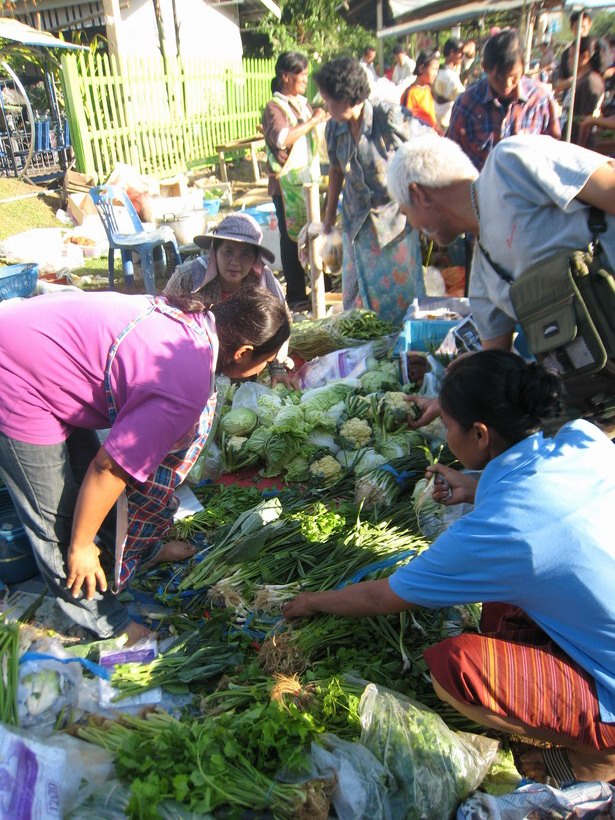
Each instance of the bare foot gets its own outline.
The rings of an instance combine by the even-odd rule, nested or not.
[[[615,754],[603,752],[597,752],[593,753],[576,751],[572,749],[566,749],[569,762],[575,778],[580,781],[594,781],[598,780],[607,782],[615,780]],[[520,771],[524,776],[537,782],[545,782],[548,775],[542,749],[537,747],[520,754],[519,759]]]
[[[162,548],[156,556],[149,564],[152,565],[168,562],[179,562],[187,560],[193,556],[197,552],[197,548],[185,541],[176,540],[167,542]]]
[[[151,631],[141,624],[131,621],[126,628],[123,634],[127,635],[127,640],[124,645],[126,647],[132,646],[139,641],[155,637],[155,633]]]

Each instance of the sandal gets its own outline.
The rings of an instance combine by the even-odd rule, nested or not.
[[[526,777],[522,760],[523,755],[531,751],[538,751],[542,754],[545,772],[543,783],[558,789],[564,788],[578,782],[572,770],[566,748],[553,746],[547,747],[537,746],[532,744],[515,742],[510,744],[510,748],[516,768],[522,776]]]

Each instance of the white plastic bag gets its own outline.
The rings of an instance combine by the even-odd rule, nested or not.
[[[338,274],[342,271],[343,259],[343,247],[342,234],[337,228],[333,228],[329,233],[323,235],[323,241],[320,250],[323,263],[331,274]]]
[[[259,397],[265,395],[275,395],[275,392],[266,386],[255,382],[244,382],[239,387],[235,393],[232,402],[232,411],[241,408],[247,408],[256,412],[258,408],[257,402]]]
[[[28,734],[0,725],[0,820],[44,820],[63,817],[87,798],[91,792],[107,780],[112,771],[112,758],[106,750],[67,735],[54,735],[50,738]]]

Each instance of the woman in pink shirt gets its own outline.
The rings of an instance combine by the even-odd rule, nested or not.
[[[61,608],[74,621],[103,638],[126,633],[132,642],[148,632],[130,620],[127,611],[108,590],[107,573],[113,574],[116,591],[128,584],[138,565],[187,556],[186,544],[161,541],[171,527],[175,505],[173,493],[198,457],[209,431],[215,406],[215,374],[221,372],[236,379],[258,374],[276,355],[291,333],[286,305],[263,288],[245,289],[209,310],[194,295],[160,298],[109,293],[66,293],[39,297],[3,307],[0,329],[0,476],[8,489],[30,540],[38,568]],[[98,544],[116,542],[115,560],[106,564]],[[117,503],[118,537],[110,536],[107,516]],[[110,432],[101,447],[96,431],[109,428]]]

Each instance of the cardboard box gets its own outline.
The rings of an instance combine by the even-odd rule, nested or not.
[[[67,211],[77,225],[82,225],[85,219],[89,217],[95,217],[99,219],[97,210],[92,199],[88,193],[74,193],[68,195],[67,207]]]
[[[165,197],[183,197],[187,195],[188,191],[188,178],[182,174],[175,177],[160,181],[160,196]]]
[[[81,193],[85,193],[89,192],[90,188],[95,187],[98,183],[96,174],[87,174],[69,170],[64,174],[62,193],[62,202],[66,203],[70,194]]]

